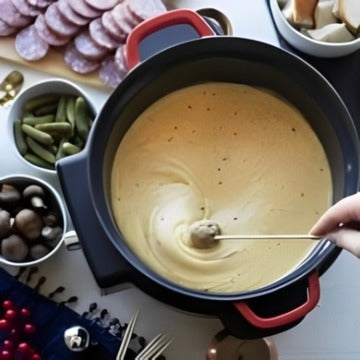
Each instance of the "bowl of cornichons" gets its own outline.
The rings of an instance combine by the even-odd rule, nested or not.
[[[11,107],[8,118],[8,132],[15,148],[15,152],[24,162],[37,170],[51,173],[55,173],[55,163],[63,157],[70,156],[79,152],[85,147],[89,132],[94,121],[96,113],[95,108],[87,94],[78,86],[70,81],[62,79],[49,79],[37,83],[23,90],[18,96]]]

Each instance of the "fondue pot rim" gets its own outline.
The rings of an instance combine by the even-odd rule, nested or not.
[[[354,129],[348,129],[349,133],[353,130],[354,141],[351,145],[356,147],[359,153],[359,144],[351,117],[343,102],[333,87],[317,70],[300,58],[282,49],[254,40],[220,36],[212,38],[203,38],[174,46],[157,54],[134,68],[112,94],[100,112],[95,122],[86,147],[87,159],[88,180],[90,184],[90,194],[98,219],[108,238],[124,258],[138,271],[160,285],[180,293],[202,299],[221,300],[235,300],[254,297],[283,288],[305,277],[320,266],[327,257],[336,258],[341,250],[328,242],[323,242],[316,247],[311,255],[295,270],[278,281],[262,288],[251,291],[232,293],[205,292],[187,288],[165,279],[142,263],[124,242],[113,220],[109,221],[112,217],[111,211],[104,195],[105,191],[103,162],[92,160],[99,157],[99,153],[104,155],[107,148],[106,144],[114,125],[118,121],[119,113],[114,113],[113,109],[121,109],[139,90],[142,86],[162,72],[164,67],[188,61],[190,62],[199,59],[205,59],[209,57],[220,58],[235,57],[241,55],[253,61],[262,59],[265,53],[270,52],[279,56],[291,66],[301,67],[304,72],[312,72],[313,79],[321,82],[323,89],[327,87],[327,97],[336,101],[338,105],[343,107],[344,115],[350,119],[343,125]],[[357,191],[359,175],[359,162],[357,158],[353,171],[357,177],[344,190],[345,196]],[[99,173],[103,176],[92,176]],[[268,61],[270,57],[261,61]],[[99,198],[99,188],[101,194]]]

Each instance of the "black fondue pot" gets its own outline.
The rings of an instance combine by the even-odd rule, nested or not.
[[[317,304],[320,296],[319,277],[333,262],[341,250],[326,241],[320,242],[306,260],[295,270],[275,283],[257,290],[232,294],[204,292],[185,288],[162,277],[141,262],[128,246],[115,223],[110,206],[110,174],[115,152],[125,133],[140,114],[155,101],[172,91],[191,85],[211,81],[239,83],[270,89],[278,93],[299,109],[307,119],[323,145],[331,167],[334,202],[357,191],[359,179],[359,144],[354,124],[346,108],[334,89],[320,73],[298,57],[278,48],[261,42],[226,36],[208,36],[214,33],[204,20],[194,12],[187,10],[175,10],[143,23],[130,34],[127,45],[129,66],[134,67],[125,80],[114,91],[99,114],[92,129],[86,148],[83,152],[61,160],[56,166],[73,223],[91,268],[97,267],[97,279],[100,286],[105,287],[118,283],[130,282],[152,296],[185,311],[218,316],[230,333],[241,338],[257,338],[281,332],[299,323]],[[170,26],[184,24],[199,34],[197,38],[168,48],[138,64],[142,49],[138,45],[151,33]]]

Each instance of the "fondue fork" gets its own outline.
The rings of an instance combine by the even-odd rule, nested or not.
[[[135,360],[142,360],[155,359],[170,345],[173,340],[174,339],[168,339],[166,335],[160,334],[158,334],[136,357]]]
[[[134,328],[139,312],[137,311],[133,316],[129,322],[126,329],[122,339],[121,344],[116,357],[116,360],[123,360],[125,359],[125,355],[127,351],[128,347]]]
[[[248,240],[275,239],[300,239],[319,240],[323,238],[324,237],[306,234],[281,234],[279,235],[216,235],[214,236],[214,240]]]

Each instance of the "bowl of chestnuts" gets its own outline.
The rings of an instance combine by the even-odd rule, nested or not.
[[[26,175],[14,175],[0,178],[0,263],[17,266],[28,266],[36,264],[45,260],[52,256],[60,247],[64,239],[64,234],[67,227],[67,219],[65,209],[61,198],[57,192],[48,184],[36,178]]]

